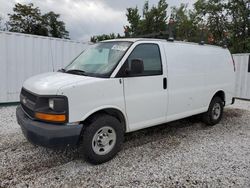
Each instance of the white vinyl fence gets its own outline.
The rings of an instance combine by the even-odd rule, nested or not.
[[[46,72],[56,71],[64,67],[68,64],[90,44],[86,43],[68,40],[46,37],[31,35],[8,32],[0,32],[0,103],[17,102],[19,99],[19,95],[22,85],[25,80],[33,75]]]
[[[15,102],[19,101],[19,95],[23,82],[28,78],[39,73],[55,71],[64,67],[68,64],[90,44],[86,43],[68,40],[45,37],[0,31],[0,104],[3,103]],[[236,66],[236,98],[250,99],[250,54],[233,54]]]
[[[250,53],[246,54],[234,54],[233,57],[235,61],[236,67],[236,91],[235,93],[237,98],[245,99],[250,100]]]

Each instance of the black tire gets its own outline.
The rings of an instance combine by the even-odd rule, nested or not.
[[[124,135],[125,131],[122,123],[116,118],[107,114],[98,114],[98,115],[94,117],[91,121],[91,123],[87,126],[83,132],[82,137],[82,141],[80,149],[85,159],[89,162],[93,164],[99,164],[104,163],[112,159],[120,150],[124,140]],[[102,147],[95,144],[99,144],[94,141],[96,137],[95,136],[100,134],[96,133],[101,129],[105,128],[106,127],[111,127],[110,129],[115,131],[116,137],[112,148],[108,153],[104,154],[98,154],[94,151],[95,149],[94,145],[96,145],[96,147]],[[105,144],[109,145],[109,141]]]
[[[211,126],[215,125],[220,122],[223,116],[224,104],[223,100],[219,97],[214,97],[210,103],[208,111],[202,115],[202,119],[205,124],[209,126]],[[219,112],[219,114],[215,112],[214,107],[215,109],[215,106],[219,107],[217,109]],[[217,116],[215,115],[218,114]]]

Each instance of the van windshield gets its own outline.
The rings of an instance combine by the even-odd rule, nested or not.
[[[100,77],[109,77],[121,59],[128,49],[132,43],[130,42],[121,42],[115,41],[117,42],[106,42],[95,44],[90,47],[86,50],[81,53],[75,60],[73,60],[71,64],[67,66],[64,70],[67,73],[77,74],[82,75]]]

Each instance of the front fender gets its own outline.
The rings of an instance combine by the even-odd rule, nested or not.
[[[100,111],[102,111],[108,109],[113,109],[119,111],[123,116],[125,121],[126,131],[126,132],[130,132],[130,130],[128,124],[128,119],[126,114],[125,111],[118,107],[117,106],[105,105],[106,106],[101,106],[90,111],[84,115],[81,119],[81,121],[85,121],[87,118],[96,113]]]

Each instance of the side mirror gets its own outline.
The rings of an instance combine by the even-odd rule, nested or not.
[[[130,74],[140,74],[144,72],[144,65],[143,60],[139,59],[132,59],[131,61],[131,65]]]

